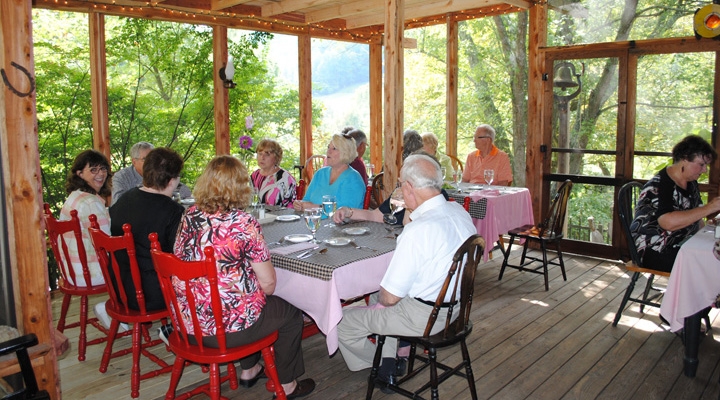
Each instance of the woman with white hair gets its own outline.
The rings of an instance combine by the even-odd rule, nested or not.
[[[340,134],[335,134],[328,145],[326,157],[326,166],[316,172],[308,187],[303,200],[294,202],[293,206],[296,211],[302,211],[307,208],[321,208],[322,198],[325,195],[335,195],[338,208],[343,206],[357,208],[362,208],[366,187],[359,173],[349,165],[357,156],[357,148],[354,139]]]
[[[443,154],[438,151],[439,141],[436,135],[430,132],[425,132],[427,133],[422,134],[423,150],[436,158],[445,172],[444,179],[448,181],[452,181],[453,171],[453,167],[451,159],[447,155]]]

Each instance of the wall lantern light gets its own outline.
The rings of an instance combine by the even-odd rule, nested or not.
[[[236,85],[232,80],[234,76],[235,72],[233,62],[233,58],[229,56],[228,60],[227,65],[220,68],[219,71],[219,76],[223,81],[223,86],[226,88],[231,89],[235,87]]]
[[[720,4],[713,3],[715,4],[710,4],[696,10],[694,17],[694,31],[697,38],[710,38],[717,39],[720,34]]]

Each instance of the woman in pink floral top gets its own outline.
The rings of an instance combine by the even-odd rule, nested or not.
[[[203,256],[202,250],[207,246],[213,246],[217,260],[218,279],[228,346],[233,347],[244,345],[260,339],[277,330],[280,336],[275,344],[277,370],[280,380],[289,399],[301,397],[312,392],[315,386],[313,379],[296,380],[304,371],[301,343],[303,320],[301,312],[283,299],[272,295],[275,289],[276,277],[260,225],[254,217],[243,211],[249,204],[251,190],[246,167],[237,159],[231,156],[218,156],[211,161],[198,179],[193,193],[196,203],[188,209],[183,217],[175,243],[175,255],[186,261],[201,260]],[[265,377],[258,353],[240,361],[242,370],[239,382],[246,387],[250,387]],[[191,314],[197,314],[205,334],[214,335],[213,321],[201,311],[210,307],[209,291],[208,297],[198,303],[196,310],[183,309],[182,318],[191,325]],[[217,341],[208,341],[205,345],[217,347]]]

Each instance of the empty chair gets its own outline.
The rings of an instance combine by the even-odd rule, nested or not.
[[[559,188],[552,201],[546,219],[540,224],[534,225],[525,225],[508,231],[510,238],[507,249],[504,253],[504,258],[498,280],[501,280],[506,267],[544,275],[545,290],[549,290],[548,275],[548,264],[560,266],[563,278],[566,282],[567,279],[560,246],[560,242],[563,237],[563,231],[568,200],[573,184],[571,180],[566,180]],[[520,265],[512,265],[508,263],[513,242],[516,238],[525,239]],[[538,257],[527,256],[529,242],[539,243],[542,256]],[[547,244],[555,244],[557,253],[556,257],[549,260],[547,253]],[[542,264],[534,268],[526,268],[536,261]]]
[[[163,343],[160,339],[152,340],[147,329],[155,321],[167,322],[169,314],[168,309],[163,309],[151,311],[147,310],[140,272],[136,258],[135,242],[129,224],[123,224],[123,236],[109,236],[99,228],[95,214],[90,215],[91,226],[89,232],[108,287],[110,298],[105,304],[108,315],[113,319],[108,334],[108,338],[99,369],[102,374],[106,372],[110,359],[132,352],[131,385],[131,397],[135,398],[139,397],[139,388],[141,380],[157,376],[170,371],[172,367],[147,349]],[[129,270],[134,286],[138,309],[131,309],[128,305],[128,294],[122,279],[115,278],[121,276],[121,266],[118,262],[117,252],[126,252],[129,260]],[[120,322],[132,324],[132,347],[112,352]],[[140,367],[140,355],[144,355],[159,366],[155,369],[141,374]]]
[[[80,327],[80,332],[78,342],[78,361],[85,361],[86,346],[105,342],[107,331],[99,322],[97,318],[88,318],[88,296],[105,293],[107,289],[105,284],[87,286],[78,284],[78,278],[71,262],[70,250],[67,233],[71,233],[77,246],[77,251],[82,268],[83,282],[91,282],[90,272],[88,267],[86,250],[82,240],[81,226],[76,209],[71,211],[71,220],[65,221],[57,221],[52,214],[49,204],[44,203],[44,217],[48,236],[60,274],[58,286],[63,295],[60,317],[57,326],[58,331],[62,332],[69,328]],[[66,319],[72,296],[80,296],[80,312],[79,321],[66,324]],[[103,332],[104,336],[87,342],[87,327],[88,323]]]
[[[429,316],[427,325],[422,336],[390,336],[410,343],[410,354],[408,360],[408,374],[395,382],[385,386],[395,392],[409,398],[418,398],[421,393],[430,389],[432,399],[438,399],[438,385],[454,375],[467,379],[471,399],[477,399],[474,376],[472,370],[472,361],[469,355],[466,339],[472,331],[473,326],[470,315],[474,290],[475,273],[484,253],[485,240],[476,234],[468,238],[458,249],[453,257],[453,261],[433,308]],[[366,399],[371,400],[382,357],[382,350],[387,335],[377,335],[377,346],[369,378]],[[457,366],[450,366],[437,361],[437,350],[460,343],[462,360]],[[401,387],[407,382],[413,380],[420,372],[429,367],[431,379],[413,392]],[[447,315],[444,329],[436,334],[430,334],[440,312]],[[443,306],[449,289],[452,294],[448,306]],[[422,347],[426,352],[416,353],[417,346]],[[453,317],[456,305],[458,307],[456,319]],[[418,361],[421,365],[416,368],[414,361]],[[442,374],[438,375],[438,369],[442,370]]]
[[[463,162],[459,160],[456,156],[449,154],[446,155],[451,159],[452,166],[461,173],[464,172],[464,167]],[[457,179],[460,180],[460,178]]]
[[[183,261],[172,254],[162,252],[155,233],[150,236],[152,257],[159,277],[163,294],[169,307],[173,309],[172,317],[175,330],[169,337],[169,347],[176,357],[166,399],[186,399],[203,392],[212,399],[220,399],[220,385],[228,380],[232,390],[238,388],[238,380],[233,362],[261,351],[265,364],[265,372],[275,389],[276,399],[287,399],[280,383],[275,365],[273,344],[278,338],[277,331],[251,344],[227,348],[225,327],[222,312],[214,312],[222,309],[218,284],[216,260],[212,246],[204,249],[205,259],[200,261]],[[203,328],[196,313],[191,313],[193,323],[187,324],[181,316],[184,307],[195,310],[199,295],[210,295],[212,307],[206,312],[214,321],[218,348],[207,347],[203,342]],[[178,397],[174,395],[184,368],[186,361],[209,365],[209,383],[198,387]],[[206,279],[210,290],[208,294],[192,290],[195,286],[192,282]],[[220,377],[219,364],[227,364],[227,375]]]
[[[2,397],[2,400],[39,400],[52,399],[46,390],[39,390],[28,349],[38,344],[38,340],[35,334],[31,333],[26,335],[19,337],[0,343],[0,356],[4,356],[8,354],[15,353],[22,377],[24,383],[24,387]]]
[[[305,165],[303,170],[304,176],[308,183],[311,181],[315,173],[325,165],[326,155],[312,155],[306,160]]]

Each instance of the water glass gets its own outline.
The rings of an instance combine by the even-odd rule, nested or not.
[[[486,169],[485,171],[484,169],[484,179],[488,186],[490,186],[492,183],[494,179],[494,170],[490,169]]]
[[[315,235],[320,226],[321,214],[321,210],[318,208],[311,208],[303,210],[303,217],[305,222],[308,229],[312,234],[312,243],[319,243]]]
[[[332,218],[337,208],[336,196],[332,195],[324,195],[322,198],[322,212],[328,219]],[[324,226],[334,226],[334,223],[330,222]]]

